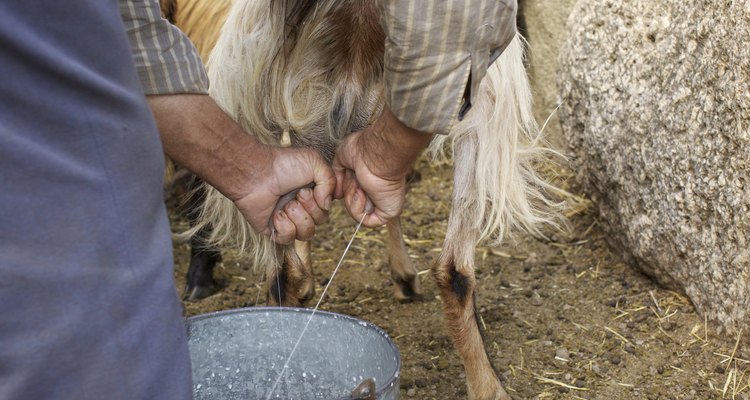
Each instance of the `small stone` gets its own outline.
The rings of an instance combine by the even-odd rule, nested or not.
[[[639,313],[634,317],[633,322],[637,323],[641,323],[645,321],[648,317],[649,314],[647,313]]]
[[[582,379],[577,379],[574,383],[575,386],[579,388],[584,388],[585,386],[585,381]]]
[[[610,358],[610,362],[615,365],[619,365],[621,363],[621,359],[620,357],[615,355]]]
[[[539,306],[543,305],[543,301],[541,297],[537,291],[533,291],[532,295],[530,299],[530,303],[535,306]]]
[[[591,367],[592,371],[597,374],[601,374],[601,370],[598,364],[594,363]]]
[[[414,397],[416,393],[416,389],[412,387],[413,388],[408,389],[407,392],[407,397]]]
[[[569,361],[570,359],[570,355],[568,350],[564,348],[560,348],[556,350],[555,357],[557,359],[561,359],[565,361]]]
[[[715,373],[720,374],[724,374],[726,370],[725,369],[722,365],[717,365],[714,370]]]
[[[631,344],[627,344],[624,346],[624,350],[628,353],[635,355],[636,354],[636,350],[634,346]]]

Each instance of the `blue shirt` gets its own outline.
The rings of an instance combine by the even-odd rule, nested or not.
[[[191,397],[190,364],[180,306],[173,280],[170,232],[162,197],[163,154],[155,125],[139,83],[116,0],[81,0],[73,2],[59,1],[32,2],[0,1],[0,234],[0,388],[0,399],[187,399]]]

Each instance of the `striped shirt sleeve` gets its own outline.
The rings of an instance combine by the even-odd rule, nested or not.
[[[203,65],[195,48],[185,35],[161,16],[159,0],[119,0],[120,12],[127,31],[138,75],[145,93],[149,95],[184,93],[208,94],[208,79]]]
[[[470,108],[472,97],[490,64],[509,44],[516,32],[516,0],[435,0],[425,1],[403,0],[379,0],[382,22],[386,34],[384,83],[387,102],[396,117],[409,127],[425,132],[440,134],[447,134],[458,119]]]

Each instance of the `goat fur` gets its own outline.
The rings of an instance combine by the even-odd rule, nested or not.
[[[247,131],[264,143],[278,145],[282,131],[292,132],[292,145],[316,148],[330,161],[338,142],[345,134],[365,128],[383,107],[382,48],[356,60],[343,60],[341,43],[331,38],[347,41],[363,40],[385,40],[379,24],[347,24],[348,35],[336,35],[342,24],[335,16],[342,13],[373,13],[368,1],[354,2],[321,1],[301,27],[292,48],[288,50],[284,23],[265,2],[236,0],[208,62],[211,97]],[[523,63],[524,40],[518,35],[489,70],[480,87],[480,96],[464,120],[455,124],[449,135],[436,135],[430,147],[435,159],[453,155],[454,169],[471,171],[470,179],[455,182],[453,201],[462,204],[458,208],[480,233],[479,240],[490,239],[493,244],[499,243],[511,232],[525,231],[540,236],[540,226],[547,224],[557,226],[558,205],[549,199],[549,193],[557,191],[534,171],[534,165],[544,159],[547,152],[531,111],[531,95]],[[227,198],[209,186],[200,224],[210,223],[214,229],[209,242],[237,248],[248,255],[256,267],[272,265],[276,256],[271,240],[255,232]],[[456,151],[464,143],[468,148]]]

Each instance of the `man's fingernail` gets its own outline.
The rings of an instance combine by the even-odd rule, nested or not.
[[[311,198],[312,196],[312,190],[308,188],[304,188],[299,191],[300,198],[303,199],[307,200]]]

